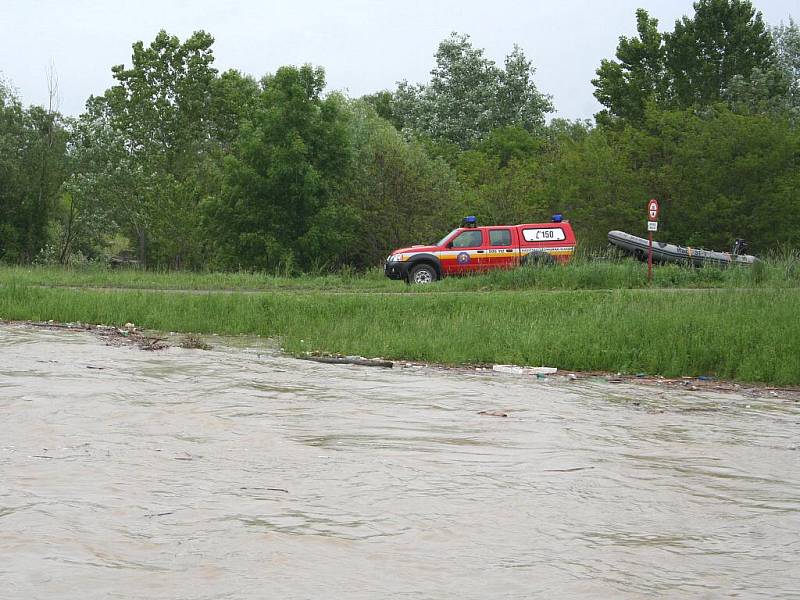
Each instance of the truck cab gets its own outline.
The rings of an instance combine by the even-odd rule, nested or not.
[[[570,223],[556,214],[551,222],[513,225],[478,226],[474,217],[465,218],[461,227],[454,229],[435,244],[428,246],[414,246],[394,250],[387,259],[384,267],[385,275],[390,278],[418,284],[430,283],[445,276],[485,272],[494,269],[505,269],[532,264],[567,263],[575,252],[576,240]]]

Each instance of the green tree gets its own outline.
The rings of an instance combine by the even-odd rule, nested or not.
[[[641,229],[644,201],[655,194],[652,183],[648,179],[648,171],[631,159],[629,141],[626,135],[630,129],[621,133],[608,128],[596,128],[577,135],[575,131],[566,130],[555,138],[542,171],[544,204],[553,212],[560,212],[573,223],[580,245],[585,248],[598,248],[607,245],[607,231],[620,228],[637,234]]]
[[[210,227],[214,228],[218,261],[227,267],[274,268],[282,262],[308,266],[314,258],[309,250],[307,237],[317,216],[340,185],[350,159],[346,125],[340,99],[335,96],[321,97],[325,83],[324,70],[307,65],[302,67],[281,67],[275,74],[262,79],[262,90],[251,120],[243,124],[233,154],[227,157],[224,166],[224,189],[220,198],[210,201],[207,207]]]
[[[795,215],[800,198],[786,194],[788,184],[796,180],[797,158],[800,154],[800,136],[782,120],[759,115],[738,115],[721,106],[699,114],[694,111],[651,111],[642,130],[628,129],[625,135],[630,161],[645,173],[649,191],[661,200],[663,235],[676,242],[699,246],[727,248],[736,237],[747,237],[755,251],[763,252],[778,243],[800,243]],[[776,213],[772,205],[772,198],[779,198],[783,211]]]
[[[67,137],[62,117],[53,108],[56,92],[52,79],[49,108],[34,106],[25,109],[6,84],[0,82],[0,259],[12,262],[31,262],[48,242],[48,220],[56,200],[59,188],[65,176],[65,158]]]
[[[455,33],[441,42],[436,53],[436,66],[431,72],[432,77],[430,83],[414,85],[404,81],[400,82],[394,96],[392,118],[416,133],[454,144],[463,149],[472,147],[497,127],[515,125],[532,132],[543,127],[545,114],[553,110],[550,98],[540,93],[533,82],[535,69],[517,45],[506,59],[504,68],[500,68],[491,60],[484,56],[484,51],[473,46],[468,36]]]
[[[371,105],[363,101],[356,101],[349,105],[349,134],[353,149],[353,159],[346,184],[336,199],[336,205],[349,216],[348,245],[340,250],[339,261],[359,267],[375,266],[383,260],[391,249],[408,245],[435,241],[459,222],[460,214],[457,199],[461,194],[454,174],[446,162],[439,158],[431,158],[423,144],[415,140],[407,140],[386,120],[378,116]]]
[[[212,137],[217,143],[220,149],[226,152],[230,151],[239,134],[241,126],[244,122],[252,120],[261,90],[258,83],[253,77],[245,75],[235,70],[228,70],[212,81],[211,89],[210,114],[212,133]]]
[[[396,113],[394,97],[393,93],[387,90],[383,90],[375,93],[362,96],[361,100],[365,101],[373,107],[378,116],[390,122],[400,131],[404,128],[404,124]]]
[[[648,103],[663,109],[678,109],[710,105],[722,100],[733,83],[741,87],[741,81],[750,82],[752,77],[768,72],[775,62],[775,51],[772,38],[761,16],[748,0],[700,0],[694,3],[694,16],[676,21],[673,32],[658,33],[658,22],[641,9],[636,12],[638,37],[621,37],[616,54],[617,60],[603,60],[592,82],[596,88],[594,96],[607,108],[596,116],[603,124],[613,117],[634,123],[641,123]],[[780,89],[768,88],[770,94],[780,94]]]
[[[104,240],[118,230],[113,214],[112,207],[119,194],[116,180],[109,174],[109,166],[119,164],[124,154],[122,140],[116,138],[114,130],[100,122],[91,121],[86,114],[73,123],[70,132],[70,151],[68,155],[68,169],[69,175],[62,186],[60,198],[54,216],[57,226],[58,259],[61,264],[67,264],[73,254],[79,252],[89,258],[98,258],[103,252]]]
[[[121,146],[110,153],[115,160],[106,164],[104,178],[113,180],[118,191],[116,199],[111,202],[114,218],[136,241],[139,258],[143,263],[151,257],[157,264],[196,265],[202,263],[201,213],[198,207],[204,195],[197,195],[195,182],[222,141],[228,140],[234,117],[221,101],[214,105],[214,91],[227,92],[229,97],[238,99],[236,88],[247,88],[247,82],[237,81],[231,76],[218,83],[217,72],[213,67],[212,36],[202,31],[196,32],[184,42],[162,30],[148,47],[141,42],[134,43],[131,68],[118,65],[111,70],[118,83],[98,98],[91,98],[87,104],[87,120],[101,128],[108,127],[116,133],[105,140]]]
[[[19,210],[23,201],[24,178],[19,153],[25,135],[24,112],[22,106],[7,85],[0,81],[0,259],[8,261],[16,261],[22,258],[23,233],[19,219]]]
[[[791,18],[788,25],[782,24],[772,29],[772,34],[775,41],[777,56],[777,65],[783,72],[788,83],[787,93],[790,105],[795,109],[800,109],[800,28]]]
[[[771,66],[775,55],[772,39],[760,12],[756,11],[748,0],[700,0],[694,4],[695,13],[693,18],[684,17],[675,23],[674,32],[665,35],[666,55],[666,68],[670,77],[670,96],[671,106],[680,108],[695,105],[709,105],[721,99],[724,91],[735,76],[748,78],[755,67],[763,71]]]
[[[737,236],[747,238],[756,252],[764,252],[779,244],[797,245],[800,241],[800,197],[797,193],[797,159],[800,154],[800,134],[783,120],[766,115],[739,115],[720,105],[700,111],[693,109],[665,111],[649,107],[641,124],[625,124],[619,127],[599,127],[577,135],[562,128],[538,160],[529,160],[528,172],[536,171],[539,185],[530,187],[534,208],[540,206],[563,212],[574,225],[582,247],[603,247],[608,230],[619,229],[638,235],[644,234],[644,211],[647,198],[658,198],[661,210],[658,238],[676,243],[726,250]]]
[[[787,118],[796,124],[800,121],[800,29],[791,19],[789,25],[781,25],[771,30],[776,52],[776,60],[767,68],[754,68],[749,78],[734,76],[724,94],[725,99],[736,112],[747,114],[767,114]]]
[[[203,144],[207,137],[213,84],[217,73],[213,67],[212,36],[202,31],[196,32],[184,42],[162,30],[147,48],[141,41],[133,43],[132,65],[126,69],[123,64],[112,67],[112,73],[118,83],[106,92],[104,98],[114,127],[126,134],[133,153],[145,156],[150,162],[161,161],[168,171],[176,173],[190,161],[189,154]]]
[[[483,223],[511,223],[528,222],[545,218],[548,208],[541,192],[543,182],[542,169],[546,161],[544,157],[547,141],[545,137],[534,135],[519,127],[504,127],[496,129],[474,149],[461,153],[456,166],[458,177],[464,188],[461,205],[463,214],[474,214]]]
[[[650,17],[645,9],[638,9],[636,13],[638,37],[620,37],[616,53],[616,61],[603,59],[597,71],[597,77],[591,81],[596,88],[594,94],[600,103],[608,108],[597,117],[602,120],[610,113],[617,117],[634,122],[640,122],[644,116],[645,108],[648,102],[663,102],[668,86],[665,73],[665,51],[663,37],[658,30],[658,20]]]

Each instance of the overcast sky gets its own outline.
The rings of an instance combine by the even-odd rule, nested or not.
[[[139,39],[149,43],[161,28],[182,38],[201,28],[215,36],[214,53],[218,70],[233,68],[258,77],[283,65],[309,63],[325,67],[329,90],[343,90],[353,97],[383,89],[392,89],[397,81],[427,82],[438,42],[454,31],[470,34],[472,42],[500,64],[516,42],[537,68],[536,83],[540,90],[553,96],[559,118],[590,118],[598,109],[590,81],[602,57],[613,57],[619,35],[635,34],[635,8],[644,7],[659,20],[661,30],[672,29],[674,20],[692,12],[692,0],[529,0],[440,0],[389,2],[362,0],[294,0],[282,2],[250,0],[0,0],[0,74],[12,83],[25,103],[47,103],[46,69],[52,60],[59,79],[61,112],[79,115],[89,94],[100,94],[114,83],[109,69],[116,64],[130,65],[131,44]],[[771,25],[800,16],[799,0],[758,0],[754,3]]]

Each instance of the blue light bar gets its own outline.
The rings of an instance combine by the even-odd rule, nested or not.
[[[477,220],[475,216],[468,216],[463,219],[465,224],[474,224],[478,221]]]
[[[562,222],[563,218],[562,214],[561,213],[557,213],[552,216],[552,222],[557,223],[558,223]]]

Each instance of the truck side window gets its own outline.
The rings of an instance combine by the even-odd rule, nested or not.
[[[489,234],[490,236],[490,246],[511,246],[511,234],[510,230],[506,229],[499,229],[497,230],[490,230]]]
[[[477,247],[482,245],[482,233],[478,230],[472,230],[468,231],[464,231],[453,240],[451,244],[452,247],[457,248]]]

